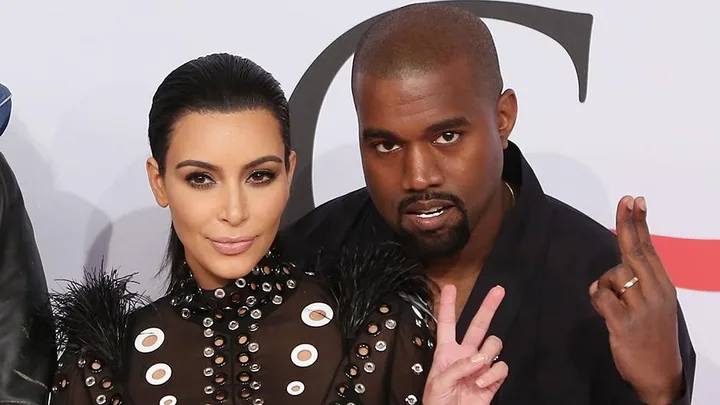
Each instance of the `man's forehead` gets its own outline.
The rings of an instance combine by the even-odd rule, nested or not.
[[[473,110],[477,111],[475,95],[466,89],[460,89],[449,86],[438,86],[412,89],[410,83],[405,87],[412,90],[394,92],[378,87],[367,98],[363,98],[359,106],[358,116],[362,128],[372,127],[381,128],[397,132],[412,131],[423,131],[435,124],[452,119],[463,118],[467,121],[471,121],[473,115]]]

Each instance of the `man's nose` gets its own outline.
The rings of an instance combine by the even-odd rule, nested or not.
[[[442,173],[438,164],[437,159],[434,155],[430,145],[409,146],[404,156],[402,186],[407,191],[421,191],[441,185],[444,181]]]

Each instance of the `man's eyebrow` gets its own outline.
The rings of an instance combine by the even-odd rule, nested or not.
[[[436,133],[454,129],[461,128],[465,128],[470,126],[469,120],[463,117],[454,117],[452,118],[448,118],[430,125],[424,130],[428,134],[438,134]]]
[[[382,129],[372,128],[368,128],[362,131],[362,139],[382,139],[388,141],[397,141],[400,139],[398,135],[391,131]]]

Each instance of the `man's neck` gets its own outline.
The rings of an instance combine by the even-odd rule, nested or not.
[[[491,200],[480,220],[474,229],[468,242],[462,250],[452,257],[435,260],[425,263],[430,278],[441,288],[448,284],[456,285],[458,310],[455,316],[459,316],[461,310],[464,306],[487,258],[491,252],[494,246],[505,216],[514,206],[514,192],[510,191],[506,185],[502,184],[501,192],[497,193],[496,197]]]

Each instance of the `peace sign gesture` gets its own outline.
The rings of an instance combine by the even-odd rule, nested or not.
[[[437,326],[437,343],[433,361],[428,377],[423,396],[425,405],[489,405],[508,374],[508,367],[503,361],[492,363],[500,353],[502,348],[502,341],[495,336],[485,337],[491,321],[505,294],[504,289],[498,286],[490,290],[472,321],[461,345],[456,340],[456,323],[455,312],[456,290],[455,285],[446,285],[441,292]]]
[[[590,290],[593,306],[605,320],[610,336],[610,344],[616,367],[623,378],[632,385],[641,401],[650,404],[660,403],[665,404],[673,402],[679,395],[682,388],[682,360],[679,347],[676,291],[653,246],[647,222],[647,207],[645,199],[626,196],[621,199],[617,208],[616,223],[617,237],[622,260],[621,264],[611,269],[591,285]]]

